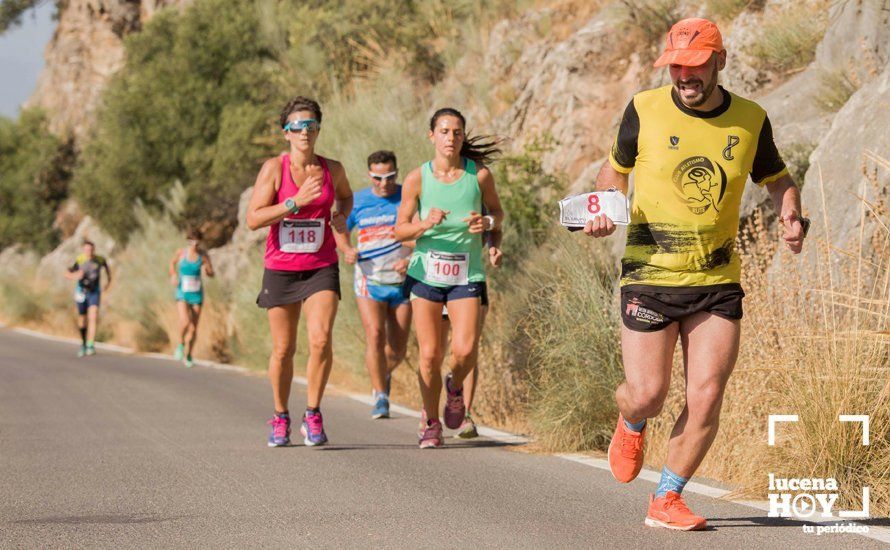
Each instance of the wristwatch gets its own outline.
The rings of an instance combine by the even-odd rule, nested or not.
[[[299,210],[299,206],[297,206],[293,198],[289,197],[290,198],[285,199],[284,204],[288,209],[291,214],[296,214]]]
[[[489,231],[493,230],[495,226],[495,220],[494,216],[490,215],[487,215],[483,217],[489,220]]]

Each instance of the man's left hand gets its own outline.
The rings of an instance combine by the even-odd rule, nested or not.
[[[809,220],[801,217],[797,213],[793,213],[788,215],[780,217],[780,221],[783,227],[783,239],[792,253],[797,254],[801,252],[806,234],[805,225],[809,226]]]

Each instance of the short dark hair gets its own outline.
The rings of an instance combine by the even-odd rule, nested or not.
[[[370,169],[372,164],[392,162],[394,168],[397,168],[397,162],[396,155],[392,151],[384,150],[380,150],[370,154],[367,160],[368,169]]]
[[[199,242],[202,238],[202,233],[200,229],[194,228],[192,228],[187,231],[187,237],[188,239],[199,240]]]
[[[297,96],[289,101],[282,110],[280,116],[280,124],[282,128],[287,124],[290,114],[300,111],[311,111],[320,125],[323,117],[320,106],[315,100],[302,96]]]
[[[82,246],[84,246],[88,245],[94,248],[95,248],[95,244],[90,240],[88,239],[84,239],[82,243]]]

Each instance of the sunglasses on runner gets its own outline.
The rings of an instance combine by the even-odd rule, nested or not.
[[[398,171],[393,171],[388,173],[382,174],[378,174],[371,172],[368,174],[376,181],[395,181],[398,173]]]
[[[320,125],[316,119],[302,119],[288,122],[283,128],[285,132],[296,133],[300,133],[304,130],[311,132],[317,131],[319,129]]]

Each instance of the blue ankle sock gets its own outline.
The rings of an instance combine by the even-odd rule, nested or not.
[[[639,433],[642,431],[646,424],[646,418],[636,423],[631,423],[624,419],[625,426],[632,431]]]
[[[665,496],[668,491],[673,491],[680,494],[685,486],[689,479],[681,476],[673,472],[665,465],[662,470],[661,477],[654,496],[657,498]]]

